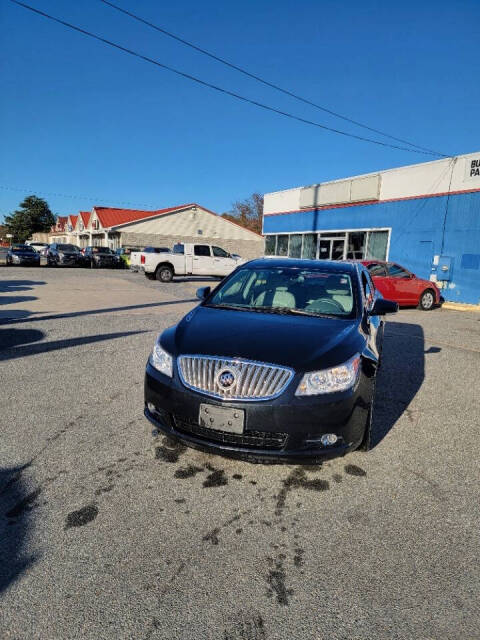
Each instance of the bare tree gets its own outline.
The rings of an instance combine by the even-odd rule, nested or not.
[[[244,200],[233,203],[231,212],[222,214],[222,217],[238,224],[250,230],[262,234],[263,206],[263,196],[257,193],[253,193],[252,196]]]

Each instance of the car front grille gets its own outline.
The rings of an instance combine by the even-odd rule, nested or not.
[[[196,423],[174,416],[175,426],[176,430],[182,433],[195,436],[216,443],[254,449],[260,449],[279,450],[284,447],[288,436],[286,433],[274,432],[252,431],[246,431],[242,434],[236,434],[219,431],[203,427]]]
[[[185,355],[178,358],[178,367],[181,380],[186,387],[213,397],[225,400],[265,400],[275,398],[283,392],[293,377],[293,370],[283,367],[246,360],[200,356]],[[229,387],[222,381],[230,382]]]

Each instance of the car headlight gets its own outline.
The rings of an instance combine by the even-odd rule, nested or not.
[[[154,346],[153,350],[150,357],[150,364],[159,371],[168,377],[172,377],[173,373],[173,365],[172,356],[165,351],[160,345],[159,341],[157,341]]]
[[[360,360],[360,356],[357,354],[346,362],[338,366],[333,368],[306,373],[303,377],[296,391],[295,395],[300,396],[307,396],[328,393],[343,391],[348,389],[354,385],[357,379],[358,375]]]

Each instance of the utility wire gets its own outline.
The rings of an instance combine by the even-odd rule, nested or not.
[[[181,71],[135,51],[60,19],[24,3],[18,0],[9,0],[13,3],[75,31],[143,60],[175,74],[193,81],[201,85],[230,96],[263,109],[303,123],[351,138],[389,148],[426,155],[438,156],[438,152],[416,150],[411,148],[394,145],[376,140],[360,136],[330,127],[308,119],[300,117],[246,97],[234,92],[220,87],[200,79],[185,72]]]
[[[134,207],[142,206],[147,207],[152,207],[155,209],[154,205],[143,203],[134,203],[127,201],[121,201],[108,198],[103,198],[80,195],[75,195],[51,192],[35,189],[28,189],[12,187],[5,185],[0,185],[0,189],[10,191],[33,194],[40,194],[44,196],[49,196],[54,197],[76,199],[89,200],[95,202],[105,202],[119,204],[130,205]]]
[[[421,150],[440,156],[450,157],[446,155],[410,142],[369,126],[322,106],[262,78],[198,46],[135,14],[114,4],[108,0],[99,0],[114,9],[150,27],[175,40],[251,78],[267,86],[283,93],[293,98],[343,120],[370,131]]]

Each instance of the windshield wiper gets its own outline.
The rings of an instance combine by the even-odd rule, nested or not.
[[[250,311],[251,309],[247,307],[241,306],[232,305],[220,304],[208,304],[204,305],[204,306],[212,308],[216,308],[228,310]]]
[[[294,308],[286,307],[255,306],[257,307],[251,307],[250,310],[257,311],[273,313],[287,315],[285,314],[299,315],[312,316],[317,315],[306,311]]]

